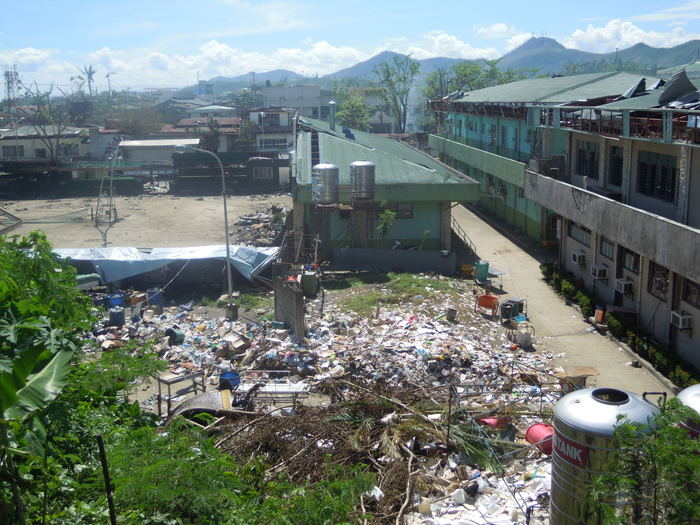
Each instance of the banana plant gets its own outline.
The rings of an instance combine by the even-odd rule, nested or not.
[[[23,449],[11,441],[8,427],[11,422],[22,423],[48,406],[62,390],[65,385],[70,369],[74,346],[60,331],[53,328],[47,318],[19,321],[10,312],[6,312],[5,318],[0,319],[0,470],[5,470],[13,482],[12,487],[17,523],[21,524],[25,522],[22,499],[18,487],[19,474],[15,458],[32,456],[41,457],[45,455],[46,431],[38,418],[33,418],[30,429],[20,440],[17,435],[14,441],[27,443]]]

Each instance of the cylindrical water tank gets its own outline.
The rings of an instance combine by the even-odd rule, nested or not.
[[[569,393],[557,402],[554,412],[554,428],[551,488],[551,524],[563,525],[600,524],[600,513],[595,512],[586,498],[591,489],[591,482],[600,475],[606,473],[611,460],[617,452],[614,432],[620,415],[624,415],[631,423],[651,424],[658,409],[638,395],[627,391],[610,388],[588,388]],[[611,497],[607,503],[625,505],[624,501]]]
[[[355,161],[350,164],[350,180],[352,189],[352,193],[355,199],[362,200],[373,200],[375,192],[375,174],[376,168],[375,164],[369,161]]]
[[[685,405],[695,410],[699,415],[698,419],[690,420],[680,424],[688,430],[689,434],[693,437],[698,437],[700,434],[700,383],[686,388],[677,395],[678,400]]]
[[[339,169],[336,165],[327,163],[321,163],[312,167],[312,192],[313,200],[320,204],[329,204],[336,203],[338,199]]]

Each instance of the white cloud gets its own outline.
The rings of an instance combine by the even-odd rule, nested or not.
[[[667,32],[647,31],[635,25],[631,22],[618,19],[610,20],[605,26],[588,25],[585,30],[577,30],[560,42],[565,46],[571,48],[595,52],[610,52],[616,49],[623,49],[642,42],[655,47],[672,47],[695,38],[700,38],[699,34],[686,33],[683,27],[677,26]]]
[[[520,32],[515,26],[510,26],[502,22],[498,22],[487,26],[479,25],[475,25],[474,28],[475,33],[481,37],[487,39],[504,39]]]
[[[218,0],[223,6],[220,10],[220,18],[226,19],[230,14],[230,22],[226,25],[228,29],[209,32],[202,36],[209,38],[218,38],[282,32],[294,29],[302,29],[311,27],[316,19],[315,12],[309,5],[301,2],[282,1],[250,2],[238,0]]]
[[[441,31],[431,31],[421,36],[419,40],[415,43],[407,46],[391,46],[390,49],[411,55],[414,59],[422,59],[434,57],[442,57],[468,59],[479,58],[495,58],[501,55],[495,47],[480,48],[476,48],[454,36],[448,33]]]
[[[524,43],[534,36],[530,33],[519,33],[507,39],[506,50],[511,51]]]
[[[655,12],[642,15],[638,15],[630,17],[631,20],[638,21],[652,22],[665,21],[681,20],[696,19],[700,18],[700,1],[695,0],[679,6],[663,9]]]
[[[216,39],[209,40],[190,53],[169,53],[154,49],[141,49],[123,50],[104,47],[74,59],[76,64],[93,64],[98,70],[97,77],[102,85],[101,89],[106,88],[105,73],[112,72],[111,82],[114,89],[165,86],[182,86],[194,83],[199,71],[199,78],[210,78],[216,76],[237,76],[253,71],[262,72],[278,69],[286,69],[309,76],[331,73],[365,60],[383,50],[389,50],[410,54],[417,59],[441,56],[456,58],[494,58],[501,55],[495,47],[476,48],[454,36],[442,31],[433,31],[422,35],[419,39],[393,38],[377,48],[365,50],[350,46],[334,45],[326,41],[306,41],[298,46],[280,48],[268,53],[264,53],[237,48]],[[63,59],[64,55],[56,50],[43,50],[29,48],[0,54],[3,63],[17,63],[21,77],[27,81],[49,82],[53,81],[66,82],[76,72],[76,68]]]

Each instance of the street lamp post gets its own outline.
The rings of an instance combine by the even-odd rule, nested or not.
[[[230,244],[227,207],[226,189],[224,168],[219,156],[212,152],[207,150],[186,145],[179,145],[174,147],[177,153],[192,152],[200,152],[211,156],[215,158],[218,164],[220,170],[222,182],[222,190],[223,204],[226,257],[227,283],[228,290],[227,311],[228,316],[232,316],[233,308],[233,291],[231,267]]]

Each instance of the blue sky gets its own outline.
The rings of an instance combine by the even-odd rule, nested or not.
[[[602,53],[644,42],[655,47],[669,47],[700,36],[700,1],[610,1],[590,0],[583,2],[468,1],[360,0],[335,1],[305,0],[168,0],[3,0],[0,28],[0,63],[16,63],[23,82],[68,84],[84,63],[96,66],[98,88],[106,89],[105,73],[111,72],[113,89],[192,85],[198,74],[204,79],[219,75],[234,76],[257,70],[287,69],[308,75],[329,73],[371,57],[384,49],[403,52],[420,59],[436,56],[460,58],[497,58],[532,36],[549,36],[572,48]]]

